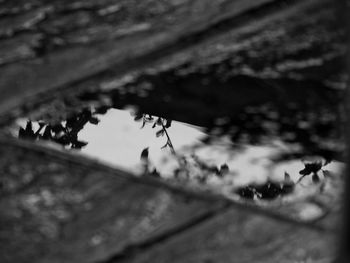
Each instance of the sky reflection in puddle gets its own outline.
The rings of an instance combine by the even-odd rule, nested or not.
[[[116,167],[128,170],[136,175],[149,175],[158,176],[172,181],[185,182],[190,186],[199,187],[223,194],[230,197],[238,194],[246,198],[271,199],[293,192],[291,199],[301,198],[318,191],[320,185],[314,182],[311,175],[300,181],[299,187],[294,187],[302,176],[300,172],[305,168],[305,162],[310,156],[281,159],[280,156],[291,156],[298,152],[303,152],[303,146],[298,143],[287,143],[276,137],[271,137],[260,144],[243,143],[233,144],[230,134],[222,135],[208,134],[207,129],[172,120],[170,127],[166,128],[157,122],[162,119],[164,126],[166,120],[155,116],[143,115],[153,119],[143,125],[142,120],[135,121],[136,109],[107,109],[106,114],[93,114],[98,121],[87,122],[77,134],[78,141],[82,142],[81,153]],[[323,170],[339,175],[344,165],[337,161],[332,161],[316,173],[321,182],[325,181]],[[25,128],[27,120],[21,119],[16,122],[20,127]],[[40,122],[32,122],[33,131],[38,131],[40,127]],[[45,137],[45,127],[38,133],[38,137]],[[141,158],[142,152],[147,149],[147,158]],[[316,157],[316,161],[327,162],[321,157]],[[56,137],[59,133],[50,132],[51,136]],[[167,143],[167,133],[172,147],[170,147]],[[285,187],[292,186],[291,192]],[[164,129],[168,133],[159,132]]]
[[[204,71],[187,71],[187,66],[168,70],[156,74],[146,73],[121,82],[117,77],[101,84],[98,90],[91,90],[75,96],[58,98],[29,112],[22,114],[25,118],[18,120],[13,135],[25,139],[53,142],[63,145],[65,149],[80,149],[75,152],[90,156],[113,166],[127,170],[139,176],[151,176],[160,177],[173,183],[216,192],[231,198],[241,197],[257,200],[274,200],[282,196],[286,199],[294,199],[318,192],[324,189],[330,175],[336,175],[338,182],[343,168],[342,159],[343,145],[341,121],[338,105],[341,100],[341,92],[328,88],[317,82],[287,79],[263,80],[241,75],[226,75],[220,69],[222,65],[212,65]]]
[[[142,171],[141,168],[140,154],[144,148],[149,147],[149,157],[151,161],[157,169],[162,169],[162,173],[165,177],[169,176],[169,169],[162,164],[164,159],[170,153],[169,149],[161,149],[167,141],[164,137],[159,138],[155,136],[156,130],[152,129],[150,125],[146,125],[141,129],[141,123],[134,121],[130,111],[124,110],[111,109],[104,115],[99,115],[100,124],[96,125],[88,123],[79,134],[79,139],[89,142],[82,150],[83,153],[107,162],[110,164],[132,171],[138,174]],[[179,122],[174,121],[169,129],[170,136],[173,143],[177,149],[183,149],[184,147],[198,143],[205,135],[201,130],[201,128]]]

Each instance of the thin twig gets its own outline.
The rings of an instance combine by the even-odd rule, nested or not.
[[[176,155],[176,153],[171,140],[165,126],[164,126],[163,122],[161,123],[162,129],[163,129],[165,134],[166,134],[167,139],[167,143],[169,146],[171,150],[172,154]]]

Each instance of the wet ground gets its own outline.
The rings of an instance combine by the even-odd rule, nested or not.
[[[343,60],[346,54],[345,32],[334,2],[329,0],[285,1],[269,0],[201,1],[174,0],[156,1],[53,1],[49,3],[39,0],[13,2],[0,0],[0,90],[1,140],[0,159],[0,208],[5,212],[0,218],[0,241],[4,246],[2,255],[5,262],[257,262],[332,262],[335,233],[339,225],[344,163],[344,93],[347,76]]]
[[[212,65],[204,71],[190,72],[187,65],[154,74],[143,74],[111,88],[106,87],[94,92],[86,92],[44,104],[16,120],[10,129],[11,135],[24,139],[45,142],[47,146],[57,147],[95,158],[114,167],[128,171],[136,176],[149,176],[159,178],[183,187],[213,192],[235,200],[251,200],[255,203],[274,201],[278,203],[293,202],[317,195],[339,195],[339,189],[334,188],[334,181],[338,182],[344,169],[343,156],[344,147],[341,99],[343,91],[328,87],[316,82],[303,80],[263,80],[243,75],[230,76],[228,72],[233,70],[226,65],[226,71],[218,71],[225,63]],[[316,208],[316,215],[323,215],[322,208]]]

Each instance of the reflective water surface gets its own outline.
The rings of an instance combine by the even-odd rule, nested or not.
[[[172,182],[209,190],[234,198],[244,198],[256,200],[271,200],[282,197],[286,199],[296,199],[324,189],[328,179],[340,174],[343,168],[342,157],[343,145],[338,104],[339,100],[339,92],[311,82],[275,81],[262,82],[250,77],[240,76],[223,79],[215,76],[208,78],[208,72],[184,74],[185,68],[164,72],[160,75],[145,74],[127,83],[120,86],[113,80],[104,84],[100,91],[81,94],[77,99],[79,105],[73,113],[57,115],[54,103],[26,117],[18,119],[11,130],[14,135],[24,139],[49,141],[81,154],[85,154],[114,166],[127,170],[139,176],[148,176],[159,177]]]

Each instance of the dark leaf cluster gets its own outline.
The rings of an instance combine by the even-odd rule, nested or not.
[[[90,110],[84,110],[79,114],[67,119],[66,123],[61,123],[53,125],[45,123],[41,121],[38,122],[39,128],[35,131],[34,131],[32,122],[28,120],[25,128],[20,127],[18,137],[22,139],[33,140],[44,140],[53,141],[64,146],[69,146],[74,149],[80,149],[87,145],[87,142],[81,141],[78,138],[78,134],[84,127],[88,123],[96,125],[100,122],[93,114]]]
[[[236,193],[240,196],[247,199],[253,199],[255,198],[260,199],[271,200],[293,192],[294,188],[294,184],[290,182],[281,182],[281,183],[269,181],[264,184],[260,185],[256,185],[254,184],[242,187],[237,190]]]

